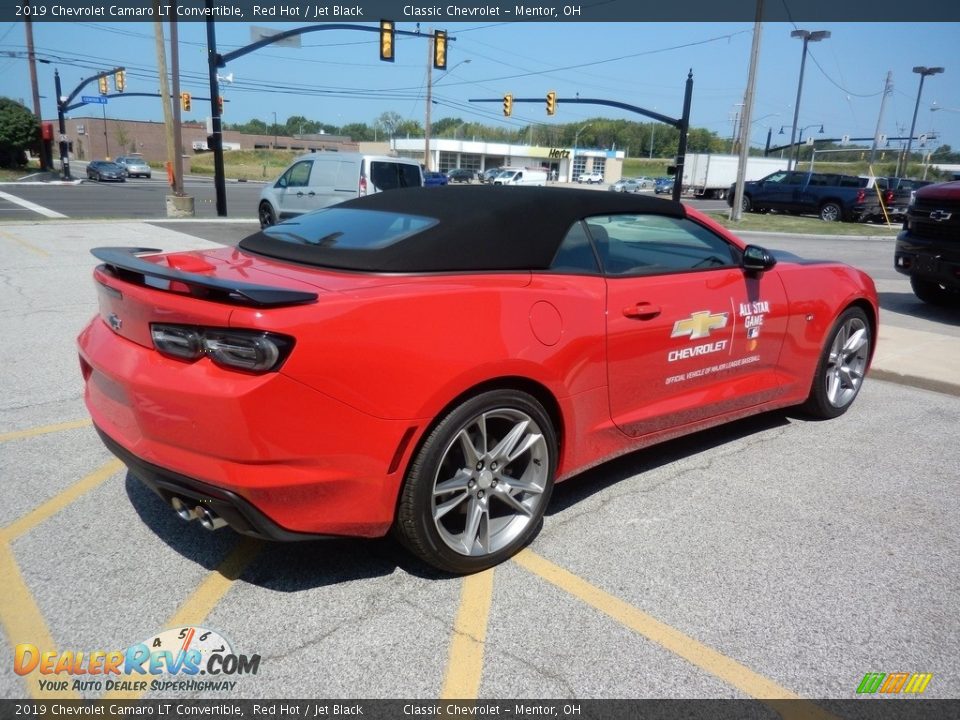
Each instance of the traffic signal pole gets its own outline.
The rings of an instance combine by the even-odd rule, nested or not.
[[[65,106],[66,102],[62,94],[61,83],[58,70],[55,70],[55,86],[58,114],[59,145],[61,162],[61,167],[64,179],[68,180],[72,179],[70,170],[68,146],[66,138],[65,115]]]
[[[215,27],[213,16],[213,0],[206,0],[206,7],[208,11],[206,22],[208,53],[209,79],[211,104],[212,141],[213,145],[214,161],[216,204],[217,216],[222,217],[227,216],[227,209],[224,170],[222,131],[219,97],[219,82],[217,78],[217,70],[220,58],[217,52],[216,42]]]

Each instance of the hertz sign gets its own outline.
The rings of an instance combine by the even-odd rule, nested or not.
[[[556,159],[569,159],[570,155],[570,151],[566,149],[551,148],[548,153],[548,157]]]

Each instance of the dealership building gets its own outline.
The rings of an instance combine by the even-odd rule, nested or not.
[[[549,178],[554,178],[561,182],[572,182],[582,173],[599,172],[607,183],[617,182],[622,176],[625,151],[588,148],[570,148],[544,147],[482,141],[433,138],[429,142],[430,169],[445,172],[455,168],[464,168],[479,172],[490,168],[510,166],[541,168],[546,169]],[[425,161],[425,138],[392,139],[390,149],[397,155]]]

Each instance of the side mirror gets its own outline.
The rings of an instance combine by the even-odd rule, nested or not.
[[[754,272],[758,273],[770,270],[776,265],[777,261],[775,257],[768,251],[760,246],[752,245],[748,245],[744,250],[741,263],[741,267],[748,272]]]

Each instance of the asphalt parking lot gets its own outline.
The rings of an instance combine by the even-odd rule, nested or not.
[[[187,249],[208,245],[174,225],[61,223],[1,225],[0,313],[2,385],[0,400],[0,620],[0,697],[489,698],[803,698],[812,700],[852,698],[866,672],[933,673],[924,698],[960,698],[960,541],[957,537],[960,397],[869,379],[851,412],[833,421],[813,422],[788,412],[772,413],[627,456],[578,476],[556,488],[540,537],[513,561],[468,579],[443,576],[413,561],[390,540],[269,544],[184,524],[107,453],[86,418],[73,339],[95,310],[89,247],[118,244]],[[230,676],[237,685],[216,690],[73,689],[41,687],[42,675],[14,673],[14,647],[22,642],[57,651],[112,651],[188,625],[217,631],[240,653],[261,656],[258,673]]]

